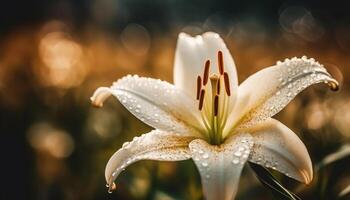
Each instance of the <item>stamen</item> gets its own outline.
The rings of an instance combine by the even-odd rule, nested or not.
[[[214,115],[217,116],[218,115],[219,105],[219,97],[217,94],[214,99]]]
[[[223,75],[224,73],[224,68],[223,55],[222,51],[218,51],[218,66],[220,74]]]
[[[209,76],[210,62],[210,60],[207,60],[205,64],[205,66],[203,78],[203,85],[205,86],[207,84]]]
[[[220,93],[220,88],[221,90],[220,85],[221,87],[220,81],[220,77],[217,84],[217,89],[216,94],[219,95]]]
[[[199,100],[200,96],[201,89],[202,85],[202,81],[200,76],[198,76],[197,79],[197,92],[196,99]]]
[[[223,75],[224,75],[225,90],[228,96],[230,96],[231,95],[230,90],[229,76],[228,75],[226,71]]]
[[[199,105],[199,110],[202,110],[204,101],[205,91],[206,90],[202,89],[200,94]]]

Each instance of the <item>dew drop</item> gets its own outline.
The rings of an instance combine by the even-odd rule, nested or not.
[[[131,143],[129,142],[124,142],[122,146],[123,148],[127,148],[125,147],[127,146]]]
[[[206,159],[210,156],[206,153],[205,154],[204,153],[202,157],[205,159]]]
[[[203,167],[207,167],[208,165],[208,163],[207,162],[203,162],[202,165]]]
[[[240,156],[243,154],[239,151],[238,151],[234,153],[234,155],[239,157]]]
[[[112,193],[114,189],[115,190],[116,189],[116,185],[114,182],[108,189],[108,193]]]
[[[234,164],[238,164],[239,163],[239,159],[235,159],[231,162]]]

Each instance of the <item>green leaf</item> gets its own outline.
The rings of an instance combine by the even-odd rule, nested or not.
[[[350,185],[349,185],[341,191],[338,196],[340,198],[344,197],[350,194]]]
[[[260,182],[267,188],[268,188],[276,199],[283,200],[301,200],[301,198],[297,196],[293,193],[291,192],[287,189],[283,187],[279,181],[277,181],[267,169],[259,165],[249,162],[249,164],[251,168],[255,173]]]
[[[349,156],[350,156],[350,144],[344,144],[340,149],[335,152],[328,155],[319,163],[317,163],[319,164],[315,167],[319,169],[323,167],[333,163]]]

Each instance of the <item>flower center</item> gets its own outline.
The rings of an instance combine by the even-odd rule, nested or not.
[[[217,54],[218,63],[217,65],[219,74],[213,73],[210,74],[210,60],[205,61],[203,76],[198,75],[197,80],[197,92],[198,108],[201,112],[202,121],[205,128],[205,134],[211,144],[221,144],[223,141],[223,130],[225,126],[227,120],[229,104],[229,99],[231,95],[230,87],[230,83],[228,73],[224,69],[224,64],[223,53],[219,50]]]

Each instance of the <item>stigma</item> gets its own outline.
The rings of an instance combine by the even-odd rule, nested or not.
[[[196,98],[198,102],[198,108],[201,112],[203,122],[209,141],[213,144],[220,144],[223,140],[222,136],[222,132],[226,122],[229,98],[231,96],[230,83],[229,77],[227,72],[225,72],[224,63],[224,59],[222,51],[217,51],[217,68],[216,73],[211,73],[210,75],[211,61],[207,59],[204,65],[204,71],[202,76],[198,74],[197,81],[196,94]]]

